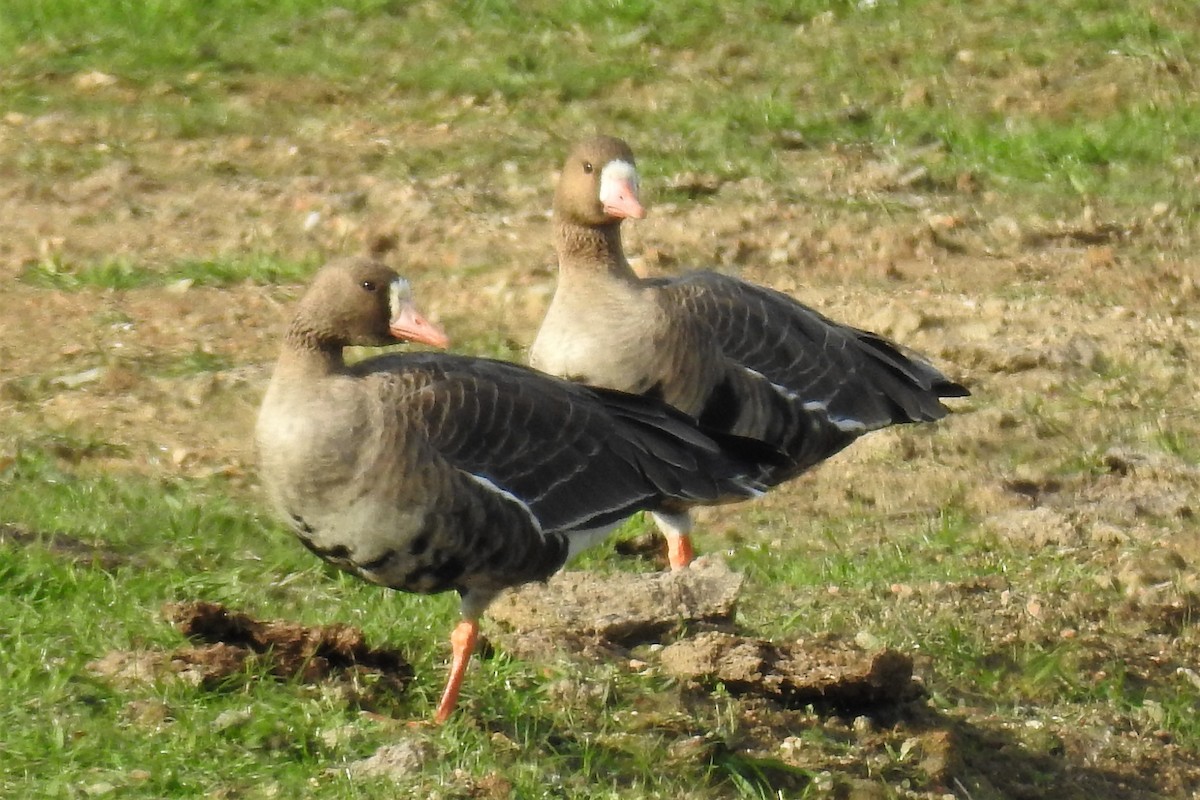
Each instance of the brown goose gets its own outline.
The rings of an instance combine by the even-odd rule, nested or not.
[[[564,163],[554,202],[559,277],[556,291],[530,353],[535,368],[580,382],[660,398],[698,420],[706,428],[766,442],[787,454],[786,463],[770,469],[766,481],[774,486],[826,460],[865,433],[894,424],[937,420],[948,413],[940,398],[966,396],[969,392],[920,358],[876,334],[836,323],[782,293],[711,271],[696,271],[674,278],[642,279],[630,267],[621,248],[620,226],[624,217],[643,218],[633,153],[623,140],[602,136],[578,144]],[[691,560],[690,519],[686,513],[654,516],[667,539],[672,568],[683,568]]]
[[[369,581],[403,591],[429,593],[453,590],[461,595],[462,619],[451,636],[453,654],[450,676],[434,718],[443,722],[453,709],[478,630],[478,617],[504,588],[549,577],[574,553],[639,509],[659,510],[745,498],[761,490],[754,478],[760,445],[725,437],[720,443],[699,433],[692,420],[661,403],[608,390],[592,390],[509,363],[440,353],[390,354],[347,365],[342,358],[345,345],[379,346],[405,340],[446,347],[447,337],[416,310],[407,283],[386,266],[367,260],[346,260],[323,267],[300,302],[260,410],[256,433],[262,477],[270,498],[304,544],[318,556]]]

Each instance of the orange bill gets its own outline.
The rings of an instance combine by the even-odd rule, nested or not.
[[[399,340],[424,344],[441,349],[447,348],[451,341],[442,329],[428,320],[410,302],[401,306],[390,321],[389,332]]]

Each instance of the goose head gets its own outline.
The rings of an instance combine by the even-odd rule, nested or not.
[[[331,262],[319,271],[298,306],[292,330],[301,340],[312,341],[323,349],[350,346],[380,346],[401,342],[421,343],[444,349],[450,344],[447,335],[416,308],[410,283],[385,264],[365,258],[355,258]]]
[[[623,140],[607,136],[598,136],[580,143],[571,152],[563,166],[555,196],[555,212],[562,220],[588,226],[597,226],[617,223],[626,218],[643,219],[646,213],[638,198],[638,176],[632,150]]]

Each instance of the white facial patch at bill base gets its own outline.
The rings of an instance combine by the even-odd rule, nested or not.
[[[628,162],[619,159],[608,162],[601,171],[599,197],[601,203],[606,206],[613,205],[619,205],[624,192],[631,189],[636,195],[639,187],[636,168]]]
[[[389,312],[394,316],[403,307],[411,304],[413,296],[410,283],[405,278],[397,277],[391,283],[389,287]]]

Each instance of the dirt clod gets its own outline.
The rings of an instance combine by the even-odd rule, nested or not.
[[[195,643],[169,651],[113,651],[87,665],[92,673],[122,685],[151,682],[171,675],[198,686],[214,689],[231,679],[256,672],[305,683],[332,682],[351,685],[347,699],[356,705],[374,706],[382,696],[402,693],[413,676],[412,668],[399,651],[368,646],[362,631],[349,625],[308,626],[282,621],[261,621],[213,602],[194,601],[165,604],[164,615]]]
[[[310,626],[280,621],[259,621],[239,612],[232,612],[219,603],[194,601],[166,604],[163,612],[187,637],[203,644],[193,649],[198,653],[211,653],[215,665],[226,664],[256,656],[263,657],[265,666],[271,674],[287,679],[298,678],[307,682],[321,680],[335,672],[361,668],[397,677],[405,683],[412,675],[411,667],[397,650],[369,648],[361,630],[345,624]]]
[[[601,638],[619,644],[630,645],[654,639],[684,623],[728,623],[732,618],[743,579],[718,559],[701,559],[687,569],[669,573],[600,575],[573,571],[561,572],[543,584],[531,584],[503,596],[488,610],[489,618],[521,631],[545,629]]]
[[[425,765],[434,754],[433,748],[428,742],[419,740],[407,740],[382,746],[370,757],[351,763],[347,769],[350,775],[357,778],[368,777],[384,777],[398,781],[418,775]]]
[[[795,708],[817,703],[852,708],[898,702],[916,696],[920,689],[912,680],[913,661],[909,656],[890,649],[866,652],[856,647],[824,643],[819,648],[795,644],[784,644],[711,631],[670,645],[660,652],[661,666],[670,674],[707,685],[720,683],[733,694],[755,694],[772,698]]]

